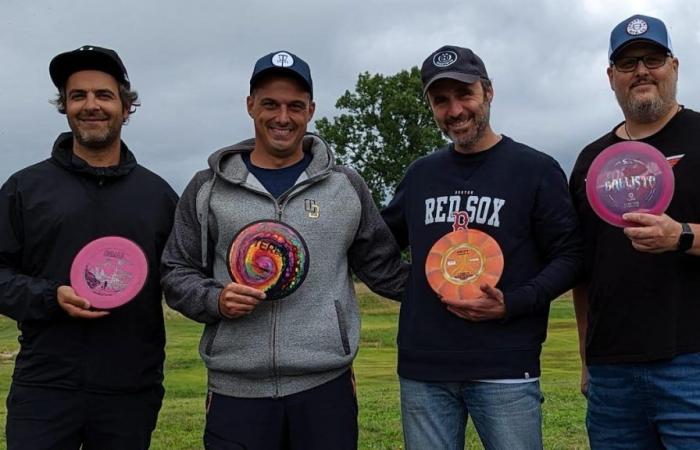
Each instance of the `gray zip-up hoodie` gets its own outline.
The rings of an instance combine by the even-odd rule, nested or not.
[[[373,290],[383,296],[399,300],[407,277],[407,265],[400,262],[400,250],[374,205],[366,184],[354,170],[334,164],[334,158],[326,143],[318,136],[307,134],[303,142],[304,150],[312,153],[312,161],[293,187],[275,199],[247,169],[240,154],[254,149],[253,139],[219,150],[209,157],[209,169],[197,173],[184,191],[176,212],[175,223],[162,258],[162,282],[167,303],[189,318],[206,324],[200,343],[200,354],[207,367],[209,390],[220,394],[239,397],[269,397],[284,396],[309,389],[331,380],[349,368],[358,349],[360,320],[350,269]],[[306,241],[309,252],[309,269],[303,284],[289,296],[275,301],[263,301],[251,314],[234,319],[226,319],[219,313],[218,298],[223,287],[231,281],[227,268],[227,255],[230,243],[240,229],[252,222],[265,219],[279,220],[294,227]]]

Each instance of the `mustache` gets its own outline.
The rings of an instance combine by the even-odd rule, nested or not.
[[[460,116],[448,118],[445,122],[446,125],[453,125],[451,124],[462,122],[469,119],[468,115],[466,114],[461,114]]]
[[[644,77],[646,78],[639,79],[632,83],[631,87],[633,88],[641,85],[648,84],[657,85],[656,81],[650,78]]]
[[[105,120],[109,119],[109,116],[105,115],[106,114],[94,113],[82,113],[75,116],[80,120],[87,120],[91,119],[95,120]]]

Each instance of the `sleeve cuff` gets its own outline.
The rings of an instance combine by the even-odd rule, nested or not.
[[[534,295],[527,295],[529,294],[525,288],[521,288],[508,292],[504,293],[504,301],[506,308],[506,316],[502,319],[504,322],[516,317],[531,314],[535,303],[534,299]]]
[[[219,307],[219,297],[221,292],[224,288],[217,288],[213,289],[209,289],[206,297],[204,306],[207,313],[212,317],[218,319],[222,319],[223,317],[220,312]]]

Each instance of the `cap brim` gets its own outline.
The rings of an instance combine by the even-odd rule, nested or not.
[[[444,72],[437,75],[432,78],[424,85],[423,90],[423,96],[425,97],[430,86],[435,82],[441,79],[453,79],[464,83],[471,84],[482,79],[479,75],[460,73],[462,72]]]
[[[308,82],[304,77],[294,70],[289,68],[283,67],[269,67],[260,71],[250,78],[250,84],[251,87],[262,77],[276,72],[295,79],[299,81],[302,85],[306,87],[309,93],[312,94],[312,88]]]
[[[120,67],[113,59],[104,53],[92,52],[77,53],[74,51],[60,54],[53,58],[50,63],[49,70],[52,81],[56,87],[61,88],[65,87],[67,80],[74,73],[83,70],[98,70],[110,74],[120,83],[124,83],[129,87],[129,82],[122,79],[123,75]]]
[[[661,44],[657,41],[652,39],[642,38],[638,38],[629,40],[618,46],[618,48],[609,55],[609,61],[612,62],[616,57],[619,53],[631,45],[638,43],[644,43],[653,44],[662,49],[672,54],[672,50]]]

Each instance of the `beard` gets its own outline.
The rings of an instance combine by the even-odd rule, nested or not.
[[[633,93],[621,93],[615,92],[616,97],[625,117],[639,123],[651,123],[657,121],[667,114],[670,109],[675,105],[677,86],[675,80],[669,80],[661,83],[657,83],[658,93],[651,98],[637,95]]]
[[[121,124],[110,118],[105,127],[95,128],[90,128],[82,127],[77,120],[69,120],[69,126],[73,132],[74,138],[80,145],[87,149],[99,151],[110,146],[120,138]]]
[[[482,138],[483,138],[485,131],[489,125],[490,119],[490,105],[485,98],[483,104],[479,107],[479,111],[474,115],[472,128],[468,133],[462,134],[450,133],[449,128],[449,121],[441,131],[450,138],[454,144],[456,149],[465,152],[469,153]]]

